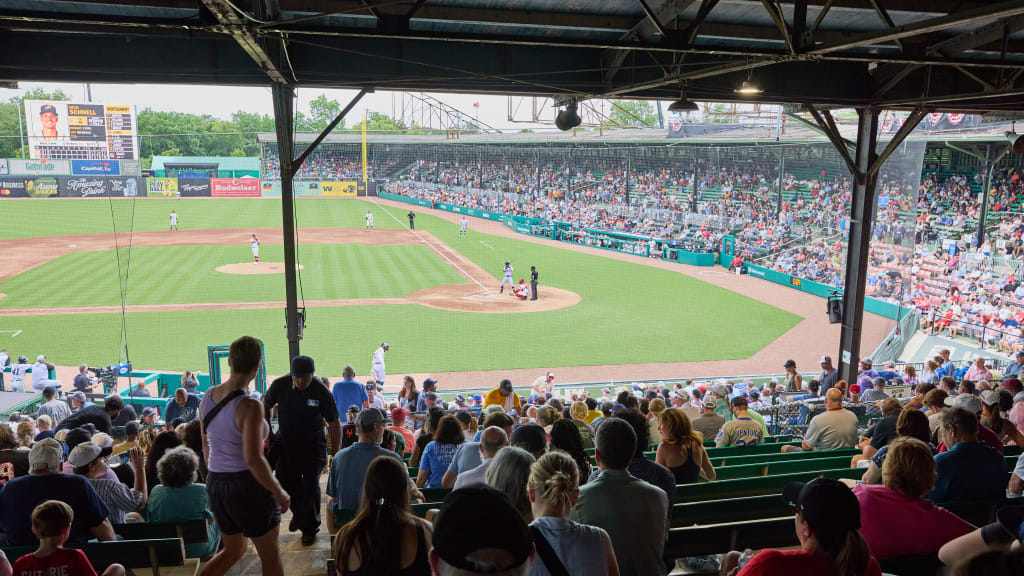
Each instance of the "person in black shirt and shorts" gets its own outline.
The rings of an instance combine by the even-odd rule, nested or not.
[[[269,423],[274,406],[278,408],[278,432],[270,436],[268,443],[270,450],[269,459],[282,486],[291,496],[292,519],[289,527],[290,531],[301,530],[303,546],[313,545],[321,522],[320,513],[321,494],[319,478],[327,462],[327,440],[325,436],[325,421],[330,429],[331,454],[339,451],[340,429],[337,409],[331,392],[319,377],[314,376],[315,365],[312,357],[296,356],[292,361],[291,373],[273,381],[264,397],[265,414]]]

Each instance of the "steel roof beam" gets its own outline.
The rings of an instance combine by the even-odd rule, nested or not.
[[[638,23],[628,32],[622,36],[621,41],[626,42],[634,41],[647,42],[661,26],[661,22],[674,20],[697,0],[658,0],[658,3],[647,7],[652,11],[651,17],[646,17]],[[628,55],[628,53],[620,50],[609,50],[602,57],[602,62],[606,69],[605,81],[610,83],[614,78]],[[657,19],[659,24],[655,25],[651,18]],[[663,42],[668,39],[663,37]]]
[[[210,11],[221,25],[224,31],[231,36],[242,49],[273,82],[281,84],[289,84],[288,80],[278,64],[265,49],[251,27],[227,0],[201,0],[202,4]]]
[[[926,54],[933,56],[938,55],[951,56],[998,41],[1011,34],[1024,28],[1024,15],[1002,19],[969,31],[964,32],[930,45],[926,50]]]

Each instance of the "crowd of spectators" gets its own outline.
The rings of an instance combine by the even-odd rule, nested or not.
[[[316,150],[309,155],[294,176],[294,180],[321,181],[335,181],[358,180],[362,178],[362,157],[358,154],[350,154],[338,153],[327,148]],[[276,151],[268,151],[263,154],[261,174],[262,178],[270,180],[280,179],[280,162]],[[382,177],[395,167],[395,161],[384,160],[379,162],[375,160],[367,166],[367,177],[371,179]]]
[[[1001,382],[982,360],[959,383],[946,356],[931,376],[863,362],[856,383],[840,381],[829,357],[823,357],[819,371],[799,373],[795,362],[786,362],[786,381],[757,384],[749,379],[604,388],[599,395],[553,386],[553,375],[539,377],[522,397],[507,379],[485,394],[441,399],[435,381],[406,378],[400,396],[384,398],[375,382],[359,383],[350,370],[334,385],[316,374],[313,358],[295,357],[290,373],[273,381],[262,399],[250,392],[260,359],[259,341],[243,337],[230,346],[230,379],[204,391],[198,409],[185,414],[178,424],[147,425],[141,416],[115,426],[128,407],[121,396],[106,397],[100,405],[80,401],[75,390],[65,403],[48,387],[43,410],[34,415],[16,415],[0,426],[0,525],[4,546],[39,545],[33,557],[16,559],[15,566],[55,567],[88,561],[83,555],[62,549],[62,544],[115,539],[115,527],[124,523],[210,520],[209,542],[188,544],[188,557],[209,558],[203,573],[223,574],[244,555],[247,539],[255,543],[265,574],[284,573],[278,543],[281,515],[291,509],[289,530],[303,532],[302,545],[311,545],[321,525],[319,477],[326,467],[329,509],[349,513],[352,520],[339,527],[332,550],[337,574],[666,574],[672,566],[664,548],[678,485],[717,479],[704,442],[740,447],[763,444],[771,418],[760,413],[781,394],[815,409],[799,445],[784,444],[783,452],[860,449],[852,465],[866,469],[859,483],[821,479],[785,488],[782,498],[796,510],[797,550],[725,555],[723,573],[753,574],[806,573],[879,574],[879,560],[911,555],[936,555],[962,574],[1000,574],[970,568],[976,557],[1017,538],[1022,517],[1003,516],[980,531],[934,503],[989,501],[1024,491],[1024,464],[1018,463],[1008,485],[1002,454],[1004,445],[1024,443],[1024,386],[1012,375]],[[410,513],[410,504],[425,501],[424,491],[437,488],[454,490],[422,520]],[[859,429],[855,407],[877,405],[880,421],[866,430]],[[887,396],[886,384],[913,382],[911,397],[898,401]],[[415,453],[418,474],[410,476],[402,455]],[[379,406],[369,404],[369,391],[382,398]],[[1002,372],[1019,374],[1021,360]],[[116,564],[107,573],[124,573]]]

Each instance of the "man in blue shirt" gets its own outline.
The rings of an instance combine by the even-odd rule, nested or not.
[[[1015,356],[1015,361],[1008,364],[1008,365],[1004,371],[1004,378],[1008,378],[1012,376],[1020,377],[1022,370],[1022,366],[1024,366],[1024,351],[1018,351]]]
[[[356,422],[358,441],[350,446],[339,451],[332,459],[326,489],[331,507],[352,510],[358,509],[361,501],[363,483],[370,463],[379,456],[393,457],[400,461],[399,455],[380,446],[386,425],[383,414],[378,409],[367,409],[360,412]],[[423,496],[412,483],[411,489],[415,498],[422,502]]]
[[[348,364],[343,370],[343,380],[336,382],[333,387],[332,394],[341,420],[346,421],[346,413],[350,406],[356,406],[359,410],[363,410],[369,406],[369,398],[364,384],[356,381],[354,368]]]
[[[184,388],[179,388],[175,390],[174,397],[168,401],[165,407],[164,420],[169,423],[177,418],[181,418],[186,422],[191,421],[197,418],[200,401],[197,395],[187,393]]]
[[[964,408],[947,408],[941,416],[941,435],[946,445],[952,448],[935,456],[936,474],[935,488],[923,497],[939,503],[999,499],[1005,497],[1006,475],[1002,454],[978,441],[978,417]]]
[[[46,439],[35,443],[29,455],[29,475],[15,478],[7,482],[0,491],[0,533],[3,546],[25,546],[37,544],[37,539],[32,530],[31,516],[34,508],[45,500],[58,499],[70,505],[75,512],[70,531],[69,543],[83,543],[93,538],[103,541],[111,541],[116,538],[108,517],[110,512],[98,495],[92,484],[84,476],[60,474],[63,448],[55,439]]]
[[[418,398],[416,412],[425,412],[429,407],[426,403],[425,393],[432,392],[436,393],[436,385],[437,381],[428,377],[422,382],[423,389]]]

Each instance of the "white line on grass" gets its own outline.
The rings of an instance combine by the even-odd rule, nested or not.
[[[22,330],[0,330],[0,333],[12,333],[11,338],[17,337],[18,335],[22,333]]]
[[[398,223],[402,227],[408,229],[418,238],[450,264],[485,291],[489,291],[487,287],[463,269],[456,263],[450,259],[441,251],[432,245],[427,241],[415,230],[411,229],[391,213],[382,204],[377,204],[382,210]]]
[[[481,240],[479,242],[486,247],[492,250],[496,250],[494,248],[485,242]]]

